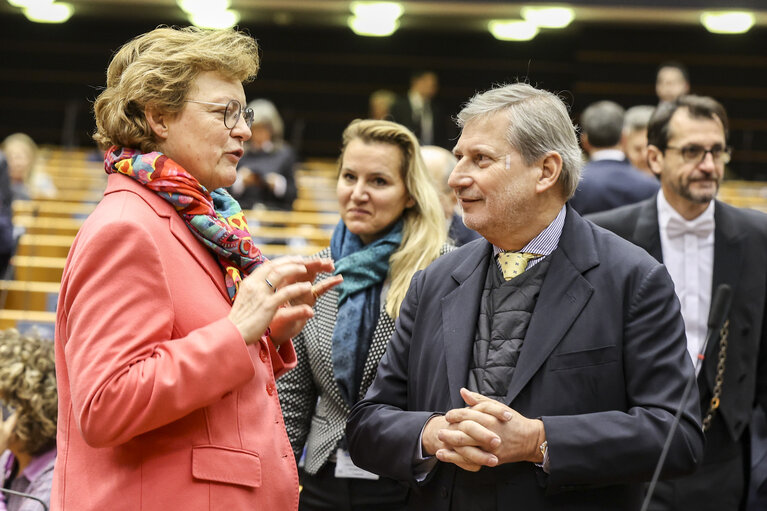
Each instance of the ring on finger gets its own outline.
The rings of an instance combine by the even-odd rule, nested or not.
[[[274,292],[276,292],[276,289],[274,285],[270,282],[268,278],[266,278],[264,279],[266,283],[273,291]]]
[[[311,292],[315,300],[316,300],[319,298],[319,294],[317,291],[316,286],[312,286],[311,288]]]

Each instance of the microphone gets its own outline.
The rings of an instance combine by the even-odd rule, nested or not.
[[[33,495],[8,489],[0,486],[0,492],[21,497],[30,499],[36,501],[43,507],[44,511],[48,511],[49,509],[48,505],[41,499]]]
[[[706,347],[710,340],[716,336],[722,327],[731,307],[732,297],[732,288],[727,284],[720,284],[715,291],[710,308],[707,324],[707,333],[702,346],[696,358],[694,371],[687,383],[667,436],[644,500],[640,511],[647,511],[652,496],[670,447],[671,440],[679,424],[685,403],[697,378],[698,369],[705,358]]]
[[[707,324],[708,329],[706,339],[708,341],[712,334],[720,329],[726,316],[729,312],[732,300],[732,288],[727,284],[720,284],[717,289],[713,297]]]

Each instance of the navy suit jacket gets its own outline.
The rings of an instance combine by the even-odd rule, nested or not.
[[[582,215],[603,211],[638,202],[648,198],[656,194],[659,188],[659,181],[637,169],[627,160],[615,160],[606,159],[587,162],[583,168],[582,179],[574,195],[569,204]]]
[[[505,402],[525,416],[543,419],[550,453],[550,474],[546,474],[530,462],[512,463],[479,471],[495,484],[499,502],[513,502],[521,509],[640,509],[643,481],[650,479],[686,383],[694,375],[686,349],[683,324],[672,282],[665,268],[640,249],[585,220],[568,207],[563,232],[548,269]],[[482,238],[441,257],[414,277],[400,311],[393,336],[366,397],[353,408],[347,424],[350,453],[355,463],[363,468],[411,484],[410,509],[448,510],[457,466],[439,462],[424,483],[416,483],[412,461],[423,426],[433,414],[464,406],[458,390],[466,384],[481,294],[488,266],[493,261],[492,246]],[[694,392],[683,406],[684,413],[668,454],[664,476],[692,472],[702,451],[703,439],[699,424],[698,395]]]
[[[767,215],[757,211],[736,208],[716,200],[715,207],[714,259],[712,293],[721,283],[729,284],[733,291],[733,300],[729,315],[729,338],[720,406],[717,413],[725,423],[724,434],[717,438],[712,437],[713,428],[708,434],[704,462],[714,463],[722,459],[732,458],[734,450],[739,450],[748,446],[748,435],[744,433],[751,419],[753,407],[758,404],[767,409]],[[589,218],[646,250],[659,261],[663,261],[658,223],[657,198],[653,198],[638,204],[591,216]],[[717,371],[719,338],[708,344],[702,369],[698,378],[703,414],[708,410]]]

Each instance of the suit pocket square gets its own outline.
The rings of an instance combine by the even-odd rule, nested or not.
[[[199,479],[257,488],[261,486],[261,464],[258,455],[252,452],[215,446],[197,446],[192,448],[192,474],[194,478]]]
[[[550,360],[549,365],[550,370],[554,371],[579,368],[600,365],[617,361],[617,350],[615,346],[611,345],[591,349],[573,352],[555,354]]]

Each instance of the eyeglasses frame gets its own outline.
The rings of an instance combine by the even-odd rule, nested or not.
[[[726,158],[718,162],[717,158],[714,154],[714,148],[705,149],[701,146],[696,146],[703,150],[702,156],[695,162],[695,158],[689,159],[685,156],[684,151],[695,145],[689,145],[684,147],[666,146],[664,152],[668,149],[676,150],[680,151],[680,154],[686,163],[694,163],[697,165],[704,161],[707,155],[711,154],[714,163],[727,164],[731,160],[732,146],[725,146],[720,149],[722,157],[726,156]]]
[[[215,106],[221,106],[225,107],[224,118],[224,124],[226,128],[231,130],[235,128],[241,117],[244,120],[248,128],[251,129],[254,119],[254,113],[251,107],[243,107],[241,103],[236,99],[232,99],[227,104],[220,103],[208,102],[196,100],[184,100],[187,102]],[[227,114],[230,107],[233,103],[239,106],[239,110],[237,112],[237,116],[233,126],[228,126],[226,122],[228,116]]]

